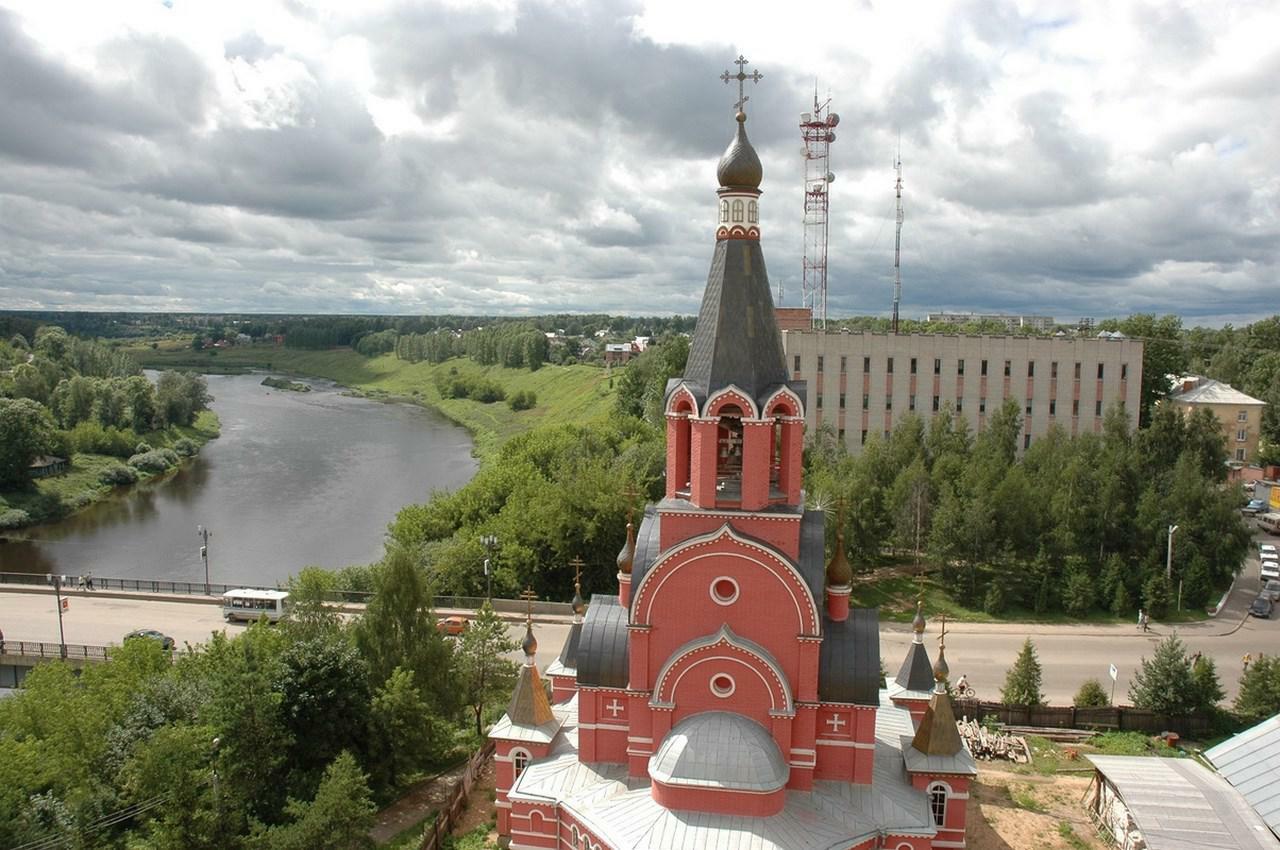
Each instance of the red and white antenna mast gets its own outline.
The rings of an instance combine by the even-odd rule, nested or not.
[[[800,127],[804,144],[805,171],[804,196],[804,246],[802,288],[803,306],[811,310],[813,327],[825,329],[827,317],[827,273],[829,186],[835,178],[829,167],[829,150],[836,137],[834,131],[839,122],[839,116],[830,110],[830,98],[820,104],[815,90],[813,111],[801,114]]]
[[[895,185],[896,203],[896,222],[894,272],[894,286],[892,312],[892,331],[896,335],[899,329],[899,309],[901,292],[900,256],[901,234],[904,218],[904,213],[902,203],[902,175],[899,142],[899,148],[895,161],[896,181]]]

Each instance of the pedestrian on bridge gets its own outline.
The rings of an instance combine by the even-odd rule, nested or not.
[[[91,591],[95,590],[94,585],[93,575],[91,571],[86,574],[85,583],[87,590]]]

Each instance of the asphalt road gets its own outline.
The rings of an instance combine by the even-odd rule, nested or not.
[[[1156,622],[1147,634],[1133,626],[994,624],[949,624],[947,654],[953,680],[963,673],[981,697],[997,699],[1000,687],[1026,636],[1035,642],[1044,672],[1044,688],[1050,703],[1066,704],[1083,681],[1095,677],[1109,688],[1108,666],[1115,664],[1119,673],[1115,691],[1118,701],[1126,702],[1130,676],[1163,636],[1176,632],[1193,652],[1197,650],[1216,661],[1220,678],[1230,700],[1237,691],[1244,653],[1280,653],[1280,613],[1271,621],[1247,617],[1247,607],[1260,589],[1258,560],[1252,556],[1218,617],[1205,622],[1173,627]],[[180,645],[202,643],[215,630],[235,634],[245,626],[224,623],[217,605],[184,601],[160,601],[111,598],[98,594],[73,595],[64,622],[67,642],[100,645],[116,644],[126,632],[139,628],[154,628],[174,637]],[[52,593],[0,593],[0,627],[7,638],[57,642],[58,624]],[[908,626],[888,623],[881,629],[881,653],[890,676],[895,675],[912,637]],[[536,658],[542,670],[556,657],[568,632],[568,623],[537,623],[534,629],[540,645]],[[931,657],[936,657],[938,625],[932,621],[926,635]],[[509,631],[516,640],[523,638],[523,626],[512,624]]]

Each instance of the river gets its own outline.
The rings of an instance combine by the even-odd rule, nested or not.
[[[213,409],[221,419],[221,436],[204,446],[200,456],[173,474],[123,490],[61,522],[23,530],[24,539],[0,542],[0,571],[189,580],[204,581],[197,525],[209,527],[210,582],[275,585],[308,564],[332,567],[371,562],[380,556],[387,527],[402,506],[426,500],[434,490],[453,489],[468,481],[477,469],[468,432],[431,410],[405,404],[387,404],[343,395],[339,386],[309,379],[313,392],[303,393],[261,387],[262,374],[207,376]]]

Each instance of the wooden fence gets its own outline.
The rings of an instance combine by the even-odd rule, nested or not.
[[[483,767],[490,761],[494,753],[494,745],[491,741],[472,755],[463,774],[453,787],[439,812],[430,831],[425,833],[418,850],[438,850],[446,836],[450,835],[454,825],[465,809],[468,795]]]
[[[980,720],[990,716],[1007,725],[1051,728],[1090,729],[1105,731],[1134,731],[1152,735],[1171,731],[1185,738],[1202,739],[1212,734],[1215,722],[1210,714],[1199,713],[1182,716],[1169,716],[1128,706],[1113,706],[1090,708],[1079,708],[1072,706],[1014,706],[969,699],[956,699],[955,704],[955,715]]]

